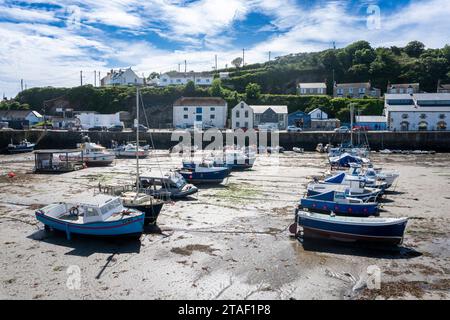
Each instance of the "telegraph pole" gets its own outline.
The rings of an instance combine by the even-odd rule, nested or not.
[[[268,59],[270,63],[271,59],[271,51],[269,51],[269,59]]]
[[[95,70],[94,71],[94,87],[96,87],[97,86],[96,75],[97,74]]]
[[[82,69],[80,72],[80,86],[83,86],[83,81],[82,76],[83,78],[82,73]]]
[[[246,66],[245,65],[245,48],[243,48],[242,51],[242,67]]]
[[[178,63],[178,72],[180,72],[180,63]]]
[[[187,60],[184,60],[185,66],[185,71],[184,71],[186,74],[187,70]]]
[[[218,69],[217,62],[217,53],[215,56],[215,70],[217,73],[217,67]]]
[[[25,90],[24,89],[24,86],[23,79],[21,79],[21,91]]]
[[[101,86],[101,82],[100,71],[98,71],[98,82],[99,86]]]

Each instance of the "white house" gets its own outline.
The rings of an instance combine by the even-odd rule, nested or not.
[[[4,122],[11,121],[27,121],[29,125],[33,125],[42,121],[43,121],[43,116],[36,111],[30,110],[0,110],[0,121]]]
[[[176,128],[184,128],[191,127],[199,123],[202,123],[202,127],[213,127],[221,129],[225,128],[226,124],[228,103],[223,99],[218,97],[181,97],[173,103],[173,126]]]
[[[450,119],[450,93],[422,93],[418,94],[385,94],[385,114],[387,118],[389,130],[402,131],[424,131],[449,130],[448,126]]]
[[[324,112],[319,108],[317,108],[308,113],[309,117],[310,115],[311,120],[324,120],[328,119],[328,114]]]
[[[185,85],[190,81],[194,81],[195,85],[204,86],[208,86],[212,85],[213,79],[213,74],[206,72],[185,72],[187,73],[181,72],[171,71],[161,75],[158,82],[158,86],[164,87],[171,85]]]
[[[243,101],[242,101],[236,105],[232,110],[231,118],[232,120],[232,129],[243,128],[254,128],[254,118],[253,109],[247,104]]]
[[[108,128],[115,125],[122,125],[123,127],[123,122],[121,122],[120,117],[120,112],[113,114],[100,114],[93,112],[82,112],[75,117],[78,118],[82,129],[88,129],[97,126],[106,127]]]
[[[144,85],[144,79],[139,77],[131,68],[115,70],[111,69],[104,78],[101,79],[101,86],[127,85]]]
[[[297,91],[299,95],[326,95],[326,92],[327,88],[326,83],[299,83],[297,87]]]
[[[260,125],[267,124],[277,124],[279,129],[283,130],[287,128],[288,118],[288,110],[287,106],[259,105],[249,105],[242,101],[235,106],[232,110],[231,118],[232,124],[231,122],[232,129],[243,128],[255,128]]]
[[[388,84],[387,91],[387,93],[392,94],[408,94],[419,93],[420,91],[420,84],[418,83],[412,83],[408,84]]]

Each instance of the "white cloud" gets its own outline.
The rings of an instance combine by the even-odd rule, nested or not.
[[[330,48],[335,40],[340,47],[361,39],[366,39],[376,46],[403,45],[412,40],[419,40],[431,47],[439,47],[449,41],[448,26],[450,7],[447,0],[415,1],[394,13],[385,12],[382,6],[381,30],[368,30],[365,23],[366,17],[360,15],[344,1],[321,1],[315,6],[311,7],[293,0],[230,0],[226,1],[212,0],[185,1],[181,0],[154,0],[145,2],[136,0],[68,0],[63,1],[49,0],[44,2],[63,5],[56,11],[31,9],[11,5],[1,0],[0,16],[20,23],[0,22],[0,33],[2,40],[0,55],[0,95],[4,90],[8,96],[15,95],[19,89],[20,78],[25,79],[29,86],[73,86],[79,84],[79,71],[83,69],[85,76],[84,83],[93,83],[93,70],[101,71],[103,76],[113,62],[114,67],[133,67],[138,73],[161,72],[177,69],[178,63],[184,71],[184,59],[188,64],[188,70],[211,70],[214,64],[214,55],[218,55],[219,67],[223,67],[236,57],[242,55],[241,47],[249,39],[239,39],[234,31],[236,25],[243,22],[248,15],[255,12],[270,17],[270,23],[259,29],[274,32],[273,36],[247,47],[246,58],[247,63],[266,61],[269,50],[273,56],[299,52],[315,51]],[[50,25],[63,17],[62,13],[69,11],[70,6],[78,6],[81,22],[77,29]],[[148,35],[149,31],[157,32],[160,36],[177,43],[181,49],[175,51],[158,48]],[[104,33],[102,25],[117,27],[122,36]],[[127,39],[127,34],[133,34],[133,40]],[[240,43],[239,48],[234,43]],[[31,3],[36,1],[24,0]]]

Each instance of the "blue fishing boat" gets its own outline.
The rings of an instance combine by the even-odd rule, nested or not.
[[[315,212],[324,213],[334,213],[338,215],[353,216],[366,216],[364,217],[375,215],[378,213],[379,209],[378,203],[374,202],[365,202],[360,199],[349,197],[344,192],[331,191],[326,193],[321,194],[301,199],[300,204],[300,208]]]
[[[348,153],[344,153],[344,154],[337,156],[333,157],[329,157],[329,161],[332,167],[341,167],[349,168],[351,163],[363,164],[367,164],[371,161],[366,158],[354,155],[352,155]]]
[[[140,236],[143,230],[145,214],[142,212],[124,207],[120,198],[98,194],[89,198],[85,198],[81,201],[76,201],[64,203],[57,203],[49,205],[40,209],[35,212],[36,218],[45,225],[46,230],[57,230],[65,232],[69,241],[72,233],[76,234],[102,236]]]
[[[374,218],[352,217],[345,217],[333,215],[327,215],[316,213],[301,211],[296,212],[296,221],[303,229],[303,238],[325,238],[340,241],[351,242],[360,241],[386,244],[397,245],[402,243],[408,218]]]
[[[197,184],[206,183],[221,183],[229,174],[229,169],[226,167],[218,167],[214,166],[213,162],[205,161],[200,163],[196,163],[194,168],[183,168],[178,172],[183,176],[185,180],[191,183]]]
[[[8,152],[13,154],[18,153],[24,153],[31,152],[34,150],[35,146],[35,144],[29,142],[25,139],[18,144],[15,144],[11,141],[7,148]]]

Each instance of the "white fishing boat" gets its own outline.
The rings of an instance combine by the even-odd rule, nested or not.
[[[85,142],[77,144],[77,148],[83,152],[83,160],[87,166],[103,166],[110,165],[115,159],[115,155],[107,150],[106,148],[98,144],[90,142]]]
[[[315,181],[308,184],[307,189],[307,196],[313,196],[334,191],[341,192],[345,193],[346,196],[361,199],[365,201],[375,201],[384,191],[381,189],[371,187],[367,187],[365,181],[357,177],[353,179],[348,180],[348,184],[336,184],[327,182],[323,182]]]
[[[125,145],[117,146],[111,150],[117,158],[133,158],[137,157],[142,158],[146,158],[149,154],[149,148],[139,147],[136,146],[138,145],[131,143],[129,143]]]

